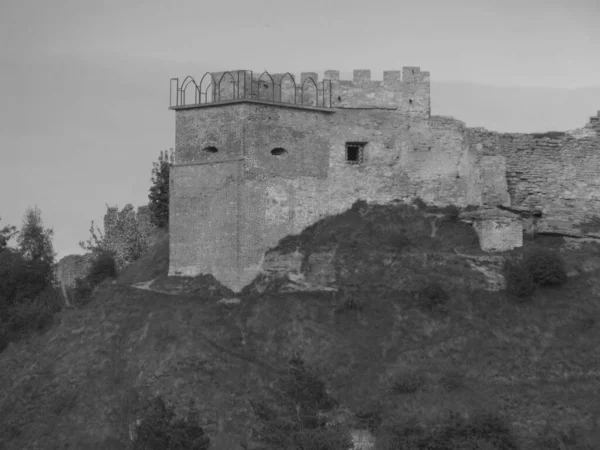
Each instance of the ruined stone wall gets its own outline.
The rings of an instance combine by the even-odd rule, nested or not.
[[[539,209],[544,213],[538,224],[539,231],[552,231],[568,233],[579,233],[578,224],[589,221],[591,217],[600,215],[600,142],[600,111],[584,128],[563,133],[523,134],[498,133],[479,128],[468,128],[468,138],[472,154],[475,159],[493,155],[505,156],[507,185],[513,206]]]

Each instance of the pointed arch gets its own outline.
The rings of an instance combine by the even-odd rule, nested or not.
[[[271,75],[265,70],[259,77],[257,81],[258,86],[257,91],[258,100],[275,101],[275,83]],[[262,79],[265,74],[267,75],[270,81],[270,94],[269,89],[268,80],[262,81]]]
[[[308,105],[317,106],[318,88],[317,84],[312,77],[308,77],[302,82],[301,89],[301,105]]]
[[[183,81],[179,90],[181,105],[183,106],[189,104],[198,104],[200,96],[200,90],[193,77],[187,76]],[[188,88],[190,84],[193,85],[193,103],[189,95]]]
[[[279,86],[280,94],[279,96],[282,103],[289,103],[296,104],[297,90],[297,86],[293,75],[287,72],[281,77]]]
[[[218,96],[217,101],[235,100],[236,98],[235,91],[236,93],[236,81],[231,72],[226,70],[221,76],[218,82],[217,89]],[[230,81],[230,88],[226,81],[225,85],[223,83],[226,75],[229,75]]]
[[[211,72],[206,72],[200,81],[199,86],[199,90],[201,94],[201,103],[211,103],[215,101],[215,92],[217,84],[215,78]],[[205,83],[205,79],[208,75],[210,77]]]

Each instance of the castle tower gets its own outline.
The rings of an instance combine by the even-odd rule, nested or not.
[[[171,79],[171,109],[176,111],[176,138],[174,164],[171,170],[170,209],[170,276],[192,276],[209,273],[232,290],[239,291],[260,273],[264,253],[286,235],[295,234],[326,215],[338,213],[348,208],[358,196],[373,201],[391,201],[404,189],[408,194],[412,186],[389,167],[398,167],[401,156],[411,145],[404,133],[404,123],[428,123],[430,112],[429,74],[416,67],[406,67],[401,71],[385,71],[381,81],[371,80],[371,70],[354,70],[353,80],[340,80],[339,71],[326,70],[324,80],[319,81],[316,73],[304,72],[298,78],[289,73],[259,74],[244,70],[207,73],[198,81],[188,76],[181,84],[178,79]]]

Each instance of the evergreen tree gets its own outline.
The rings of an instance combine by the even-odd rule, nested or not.
[[[28,208],[24,216],[23,223],[17,239],[19,246],[20,253],[30,266],[35,268],[45,282],[51,282],[53,275],[53,268],[56,254],[55,254],[52,241],[53,229],[44,229],[40,209],[36,207],[34,208]]]
[[[167,227],[169,220],[169,171],[173,161],[173,157],[172,150],[168,151],[160,151],[159,159],[153,163],[152,176],[152,184],[149,195],[149,208],[151,212],[151,217],[152,223],[161,228]]]

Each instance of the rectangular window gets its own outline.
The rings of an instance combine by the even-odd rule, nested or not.
[[[363,151],[366,144],[365,142],[346,142],[346,162],[349,164],[359,164],[363,163]]]

